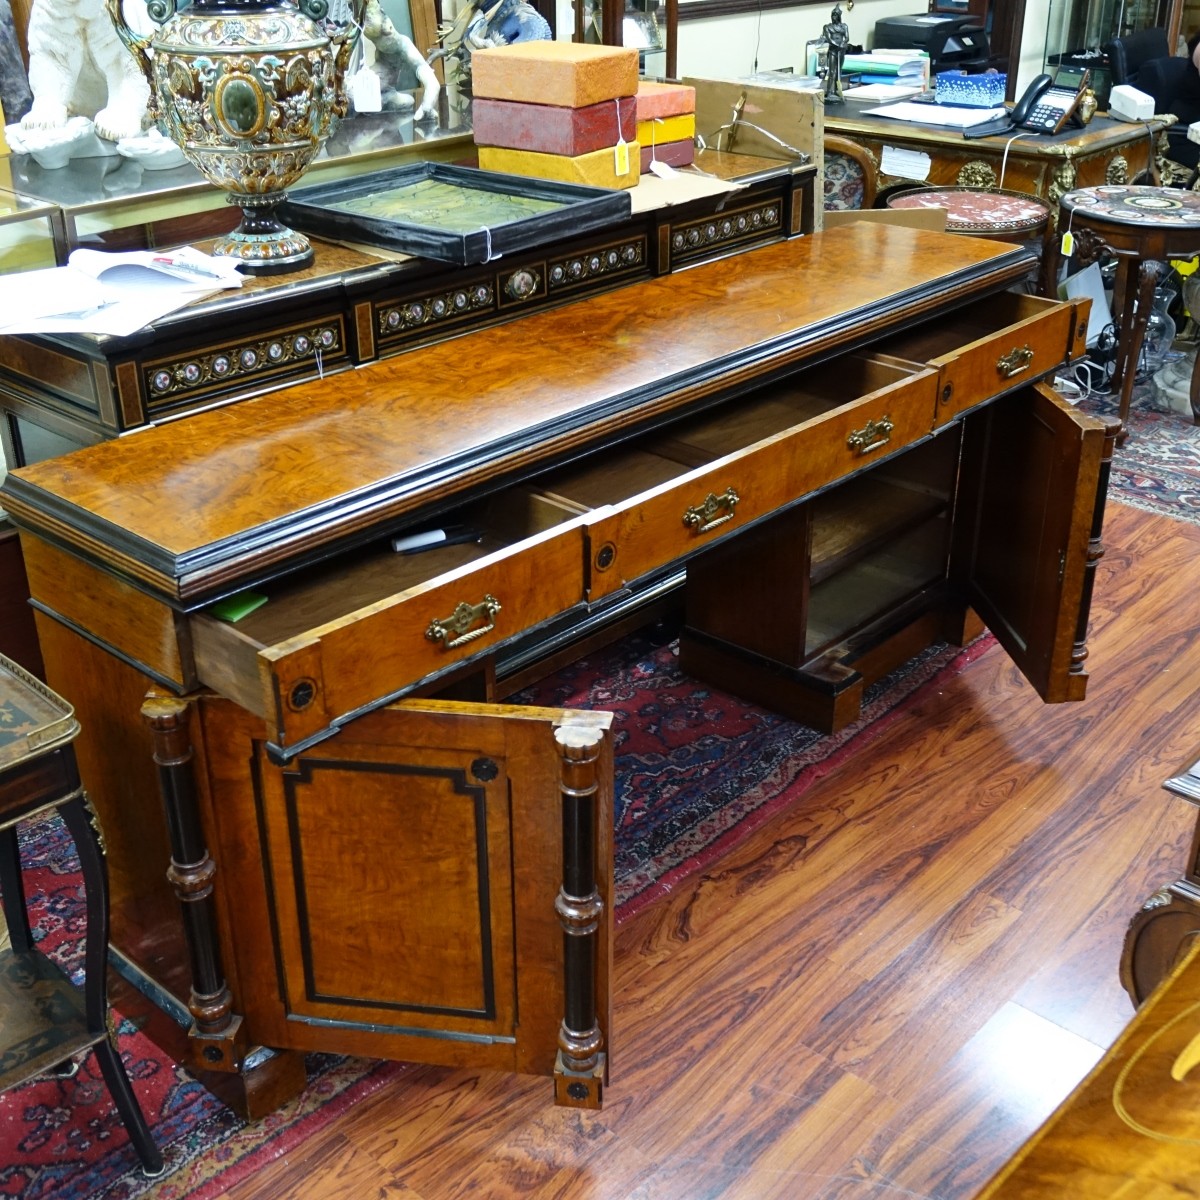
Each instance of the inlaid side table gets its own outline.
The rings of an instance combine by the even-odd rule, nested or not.
[[[1058,227],[1060,235],[1070,232],[1074,242],[1074,260],[1083,266],[1109,255],[1117,260],[1113,307],[1119,333],[1112,387],[1119,392],[1119,418],[1123,426],[1117,442],[1125,441],[1132,391],[1157,277],[1153,263],[1176,259],[1189,259],[1200,253],[1200,193],[1145,185],[1107,185],[1076,190],[1061,196]],[[1047,280],[1057,281],[1062,236],[1053,240]],[[1192,411],[1200,411],[1197,402],[1200,377],[1194,371],[1191,383]]]
[[[938,208],[946,210],[946,231],[955,233],[1026,245],[1038,253],[1044,266],[1048,261],[1048,239],[1052,236],[1051,221],[1053,210],[1049,203],[1037,196],[1015,191],[962,186],[919,187],[892,193],[885,202],[889,209]]]
[[[67,703],[12,661],[0,655],[0,896],[12,946],[0,952],[0,1090],[11,1088],[48,1071],[84,1050],[93,1047],[109,1091],[147,1174],[155,1175],[163,1171],[163,1160],[125,1072],[108,1025],[107,978],[108,926],[107,875],[100,840],[77,772],[73,744],[80,727]],[[85,975],[82,990],[73,985],[63,970],[35,949],[25,896],[16,831],[19,821],[57,809],[75,843],[86,893]]]

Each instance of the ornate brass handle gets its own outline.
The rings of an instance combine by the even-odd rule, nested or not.
[[[740,497],[735,488],[729,487],[720,496],[709,493],[702,504],[688,508],[683,515],[683,524],[699,533],[705,533],[731,520]],[[727,510],[723,516],[716,515],[724,510]]]
[[[1034,357],[1034,350],[1026,343],[1022,348],[1014,348],[1009,352],[1001,356],[997,361],[997,371],[1003,378],[1010,378],[1020,373],[1029,367]]]
[[[870,420],[863,429],[851,432],[847,439],[848,449],[857,450],[860,455],[865,455],[887,444],[894,429],[894,422],[885,414],[877,420]]]
[[[481,603],[474,605],[464,602],[458,604],[452,615],[444,620],[433,619],[425,635],[428,640],[442,643],[444,649],[453,649],[475,640],[493,630],[495,626],[494,618],[501,609],[500,601],[487,593]],[[480,620],[488,622],[477,628],[470,627]]]

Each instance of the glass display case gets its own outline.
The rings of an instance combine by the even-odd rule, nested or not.
[[[1065,87],[1080,84],[1084,71],[1091,71],[1091,84],[1101,108],[1106,108],[1111,79],[1103,47],[1112,39],[1150,28],[1170,28],[1171,0],[1052,0],[1048,10],[1045,45],[1044,70]]]
[[[60,214],[56,205],[20,195],[11,190],[5,161],[0,159],[0,274],[57,266],[56,248],[61,241]]]
[[[677,75],[677,42],[678,0],[576,0],[574,40],[635,48],[639,50],[639,73],[646,78],[672,79]]]
[[[225,233],[236,225],[240,214],[226,203],[225,193],[210,185],[190,163],[166,170],[148,170],[134,160],[114,155],[74,159],[64,167],[50,169],[40,166],[31,155],[11,154],[0,158],[0,188],[10,193],[11,212],[0,199],[0,270],[22,270],[64,262],[71,249],[81,245],[116,250],[178,244]],[[469,114],[450,104],[435,128],[414,127],[413,119],[393,113],[357,114],[343,120],[304,179],[305,184],[328,181],[413,159],[444,161],[460,157],[470,142]],[[27,224],[38,219],[46,221],[51,232],[49,261],[36,260],[30,247],[9,253],[5,239],[9,224]],[[28,229],[20,236],[23,247],[33,234]]]

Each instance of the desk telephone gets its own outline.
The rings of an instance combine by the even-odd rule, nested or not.
[[[1054,134],[1060,132],[1075,115],[1084,91],[1089,87],[1090,73],[1086,71],[1077,87],[1070,88],[1053,86],[1053,78],[1048,74],[1039,75],[1029,85],[1010,111],[1000,118],[964,129],[964,138],[975,138],[1006,133],[1017,128],[1039,133]]]

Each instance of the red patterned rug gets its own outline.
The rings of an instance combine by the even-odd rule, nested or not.
[[[737,843],[865,742],[879,736],[917,693],[975,661],[993,642],[984,637],[962,652],[941,646],[928,651],[869,690],[862,719],[838,735],[825,736],[682,676],[673,647],[635,636],[575,664],[521,695],[523,702],[610,710],[615,712],[617,897],[621,921]],[[407,1067],[403,1065],[315,1054],[308,1061],[310,1083],[303,1095],[265,1120],[249,1127],[124,1020],[118,1030],[122,1057],[168,1164],[164,1177],[145,1179],[90,1055],[70,1079],[42,1079],[0,1096],[0,1196],[28,1200],[131,1200],[135,1198],[211,1200],[291,1149]],[[56,820],[25,827],[20,836],[27,888],[43,947],[69,969],[79,960],[82,943],[83,902],[69,836]]]

